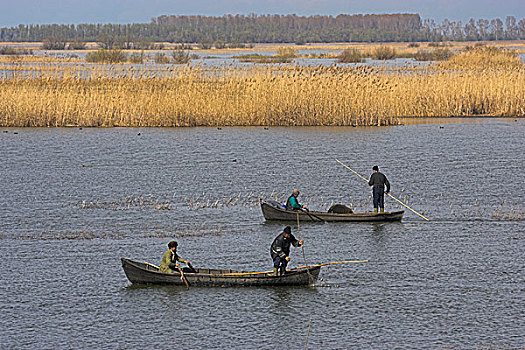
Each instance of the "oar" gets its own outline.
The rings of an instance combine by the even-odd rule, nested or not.
[[[314,217],[320,221],[320,222],[324,222],[324,220],[318,216],[314,214],[312,214],[308,211],[301,208],[300,210],[308,215],[312,220],[313,221],[315,222]]]
[[[411,211],[427,221],[431,221],[430,220],[407,205],[398,199],[393,196],[389,194],[386,194],[390,197],[404,206]],[[346,168],[351,171],[358,176],[368,183],[368,180],[352,169],[337,159],[335,159],[335,160]]]
[[[196,270],[190,262],[187,263],[187,264],[190,269],[193,270],[190,272],[194,273],[198,273],[197,272]]]
[[[187,288],[189,289],[189,285],[179,264],[177,263],[176,265],[181,275],[181,278],[184,282]]]
[[[300,232],[299,219],[299,214],[297,211],[297,221],[298,231],[302,242],[303,242],[302,246],[301,244],[303,258],[305,265],[308,265],[306,261],[304,248],[304,242],[301,231]],[[312,276],[311,275],[309,270],[307,270],[307,272],[309,279],[309,280],[311,284],[314,280]]]

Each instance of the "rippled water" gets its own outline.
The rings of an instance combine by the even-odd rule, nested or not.
[[[102,71],[109,76],[118,77],[134,75],[138,77],[145,75],[154,76],[172,76],[173,68],[181,65],[149,63],[143,64],[132,64],[128,63],[115,65],[88,63],[80,63],[76,61],[51,63],[47,62],[21,62],[2,64],[0,61],[0,78],[11,78],[18,76],[37,78],[50,69],[72,68],[76,71],[75,75],[84,78],[91,76],[93,70]],[[213,56],[202,56],[192,59],[189,65],[193,67],[199,67],[213,71],[211,72],[224,71],[233,68],[267,67],[294,66],[309,66],[313,67],[322,66],[355,67],[365,66],[378,67],[388,70],[406,68],[409,72],[415,67],[426,67],[436,62],[432,61],[417,61],[411,58],[400,58],[389,60],[381,60],[367,59],[362,63],[338,63],[337,59],[319,58],[297,58],[286,64],[264,64],[240,61],[239,55],[225,54],[217,54]],[[34,67],[49,68],[44,70],[34,69]],[[62,74],[59,70],[58,75]]]
[[[453,119],[377,128],[317,128],[69,129],[0,129],[0,251],[2,258],[0,277],[0,348],[199,348],[276,348],[304,349],[310,318],[309,349],[478,348],[522,348],[525,344],[524,168],[525,119]],[[258,197],[284,200],[294,187],[301,189],[301,198],[311,209],[326,209],[333,203],[352,205],[356,211],[371,211],[370,191],[365,182],[337,163],[335,157],[368,178],[372,166],[377,164],[392,182],[392,193],[429,218],[428,224],[407,210],[402,223],[300,224],[308,264],[369,258],[366,264],[335,265],[321,270],[319,285],[309,288],[221,288],[131,287],[120,266],[120,256],[159,263],[168,241],[174,238],[179,242],[179,253],[197,266],[255,270],[270,269],[269,245],[284,225],[264,222],[258,203]],[[305,264],[300,249],[293,249],[291,267]],[[400,207],[387,198],[387,210]]]
[[[33,69],[36,67],[46,67],[61,68],[82,67],[76,73],[79,77],[86,78],[90,76],[93,69],[103,70],[108,69],[107,76],[124,76],[132,74],[138,77],[146,73],[153,76],[163,76],[172,74],[173,64],[158,64],[154,63],[140,64],[124,64],[114,65],[74,62],[43,63],[35,62],[21,62],[2,64],[0,61],[0,78],[12,78],[16,76],[25,76],[36,78],[42,76],[42,71]],[[378,60],[367,58],[361,63],[338,63],[337,59],[317,58],[296,58],[290,63],[284,65],[301,66],[309,66],[313,67],[320,66],[357,67],[365,66],[378,67],[382,69],[409,71],[416,67],[428,67],[437,62],[434,61],[418,61],[412,58],[398,58],[390,60]],[[272,65],[249,62],[242,62],[238,57],[244,54],[256,54],[271,55],[275,53],[265,51],[257,52],[251,51],[233,53],[218,53],[211,56],[201,54],[190,61],[190,66],[216,70],[231,69],[232,67],[245,68],[259,66],[270,66]],[[336,53],[342,50],[309,50],[318,53]],[[76,56],[83,57],[88,53],[79,51]],[[525,54],[518,54],[521,60],[525,63]],[[67,58],[67,54],[59,52],[60,57]],[[283,64],[274,64],[273,66],[280,66]]]

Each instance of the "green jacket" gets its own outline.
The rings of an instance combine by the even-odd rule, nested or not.
[[[163,256],[160,266],[159,272],[170,273],[177,272],[177,268],[176,263],[179,262],[185,262],[185,259],[184,259],[180,257],[175,253],[170,250],[168,250]]]
[[[288,199],[286,205],[286,209],[289,210],[298,210],[302,209],[302,205],[300,204],[295,196],[291,195]]]

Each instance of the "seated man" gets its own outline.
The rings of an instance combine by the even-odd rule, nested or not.
[[[186,263],[190,267],[190,262],[182,258],[177,255],[176,251],[178,244],[176,241],[169,241],[168,246],[169,250],[164,254],[161,262],[159,272],[169,273],[173,273],[178,272],[177,263],[180,262]]]
[[[286,210],[300,210],[305,209],[306,211],[306,207],[303,205],[302,205],[299,203],[297,198],[299,194],[299,191],[296,189],[294,189],[292,195],[287,199],[286,206]]]

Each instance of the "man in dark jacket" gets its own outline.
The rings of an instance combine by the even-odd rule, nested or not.
[[[289,254],[290,252],[290,245],[297,247],[301,246],[303,244],[303,240],[299,241],[291,234],[291,230],[290,226],[286,226],[281,234],[276,237],[271,246],[271,256],[274,264],[273,273],[274,276],[277,276],[279,270],[280,275],[282,275],[285,273],[287,264],[290,260]]]
[[[376,214],[378,211],[378,207],[380,208],[380,212],[384,212],[384,202],[385,184],[386,186],[386,192],[388,196],[390,193],[390,184],[388,180],[385,175],[380,172],[378,166],[373,166],[373,172],[368,183],[372,186],[374,211]]]

